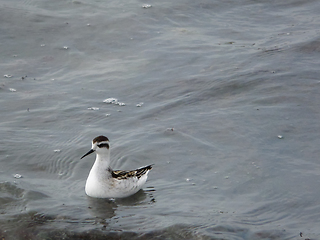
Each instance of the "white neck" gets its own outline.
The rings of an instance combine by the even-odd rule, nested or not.
[[[96,167],[100,168],[99,169],[99,170],[103,170],[104,171],[110,167],[110,154],[108,153],[106,154],[96,154],[96,159],[94,165],[94,166],[97,165]]]
[[[105,154],[100,154],[96,154],[96,159],[91,169],[88,177],[86,183],[85,189],[86,193],[90,196],[96,195],[98,196],[102,190],[102,192],[108,190],[107,185],[111,176],[111,172],[107,170],[110,168],[110,155],[109,153]]]

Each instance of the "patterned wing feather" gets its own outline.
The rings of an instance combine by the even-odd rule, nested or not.
[[[133,177],[137,177],[138,179],[145,174],[150,170],[152,169],[152,165],[147,165],[149,166],[142,167],[135,170],[127,171],[120,170],[116,170],[111,172],[112,173],[112,177],[117,179],[120,180],[127,179]]]

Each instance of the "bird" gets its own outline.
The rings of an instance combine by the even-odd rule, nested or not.
[[[85,191],[88,196],[95,198],[125,198],[130,196],[136,193],[140,190],[147,180],[148,173],[152,168],[153,164],[138,168],[138,169],[128,171],[118,170],[113,170],[110,166],[110,143],[108,138],[102,135],[97,137],[92,140],[92,149],[85,154],[80,158],[82,159],[92,153],[96,152],[96,159],[91,169],[85,184]]]

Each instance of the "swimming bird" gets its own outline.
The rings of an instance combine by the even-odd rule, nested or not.
[[[110,166],[110,146],[109,139],[104,136],[99,136],[94,138],[92,142],[92,146],[91,150],[81,157],[81,159],[94,152],[96,153],[96,159],[87,179],[85,187],[85,191],[88,196],[96,198],[124,198],[132,195],[139,191],[145,183],[148,176],[148,172],[152,169],[152,165],[141,167],[135,170],[128,171],[116,170],[112,170]]]

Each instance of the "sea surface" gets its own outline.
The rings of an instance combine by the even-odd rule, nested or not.
[[[176,239],[244,239],[249,240],[320,239],[320,2],[312,0],[262,1],[170,0],[0,0],[0,239]],[[93,155],[80,159],[91,147],[92,138],[101,135],[107,136],[111,142],[112,168],[127,170],[150,164],[154,166],[142,191],[127,199],[94,199],[86,196],[83,188],[94,159]],[[109,98],[115,98],[117,103],[105,103]]]

